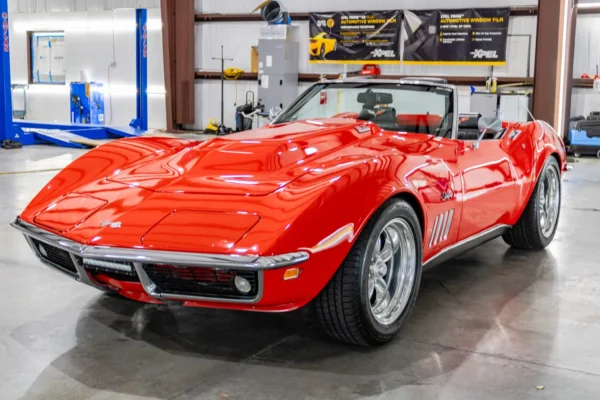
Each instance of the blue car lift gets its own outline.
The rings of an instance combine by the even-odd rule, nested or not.
[[[11,79],[10,70],[10,49],[8,0],[0,0],[0,15],[2,19],[3,41],[2,56],[0,62],[1,85],[0,98],[0,141],[8,140],[19,141],[24,145],[41,144],[53,144],[66,147],[81,148],[89,147],[82,143],[81,139],[94,140],[139,136],[147,131],[148,127],[147,70],[147,9],[136,9],[136,59],[137,113],[136,118],[132,120],[129,127],[123,128],[113,128],[100,125],[64,124],[43,123],[19,120],[13,120]]]

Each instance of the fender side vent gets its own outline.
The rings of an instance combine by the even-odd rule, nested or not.
[[[443,213],[436,216],[431,234],[429,243],[429,247],[433,247],[447,240],[452,225],[454,213],[454,209],[446,211]]]

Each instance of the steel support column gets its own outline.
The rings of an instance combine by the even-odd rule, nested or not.
[[[165,80],[166,95],[167,129],[175,129],[184,124],[194,124],[195,118],[195,41],[194,0],[161,0],[161,14],[163,26],[162,34],[163,38],[163,53]]]
[[[572,80],[574,41],[577,10],[576,6],[577,0],[539,0],[537,24],[537,40],[534,79],[533,104],[533,115],[538,119],[544,120],[553,126],[559,134],[565,137],[568,133],[568,123],[570,111]]]

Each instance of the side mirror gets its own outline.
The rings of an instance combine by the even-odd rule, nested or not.
[[[481,117],[478,122],[478,129],[480,134],[477,140],[473,145],[474,148],[477,149],[479,148],[480,142],[486,134],[491,133],[495,134],[503,131],[502,122],[499,118],[495,117]]]

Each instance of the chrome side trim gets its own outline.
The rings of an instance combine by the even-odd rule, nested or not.
[[[255,255],[249,255],[243,256],[164,251],[130,248],[119,248],[99,246],[88,246],[69,240],[16,218],[10,225],[21,231],[27,236],[86,258],[115,261],[145,263],[167,263],[173,265],[200,266],[225,269],[252,270],[264,270],[288,267],[307,261],[310,253],[303,251],[280,255],[259,257]]]
[[[502,235],[512,227],[509,225],[500,224],[472,236],[445,248],[425,262],[423,264],[423,268],[430,268],[443,262],[453,258],[458,255],[474,248],[486,242],[496,238]]]
[[[307,250],[309,250],[312,254],[327,250],[336,246],[344,242],[352,242],[355,236],[353,223],[350,223],[340,228],[322,240],[315,246]]]
[[[414,83],[418,84],[422,82],[430,82],[436,84],[442,84],[446,85],[448,84],[448,80],[444,78],[438,77],[433,77],[421,76],[419,77],[406,77],[401,79],[402,82],[407,82]]]
[[[447,240],[449,233],[450,230],[452,225],[454,213],[454,209],[451,209],[449,212],[449,216],[446,225],[442,239],[443,241]]]
[[[449,233],[453,220],[454,213],[454,209],[450,209],[443,212],[435,217],[434,223],[430,238],[429,245],[428,247],[432,247],[436,246],[446,240],[447,240]]]
[[[446,210],[445,212],[441,214],[441,221],[438,228],[434,242],[434,245],[436,245],[440,242],[442,234],[442,233],[445,229],[445,227],[447,220],[447,218],[448,214]]]
[[[432,247],[434,239],[435,234],[437,227],[439,219],[439,215],[435,217],[433,228],[431,232],[430,240],[429,243],[429,247]]]

